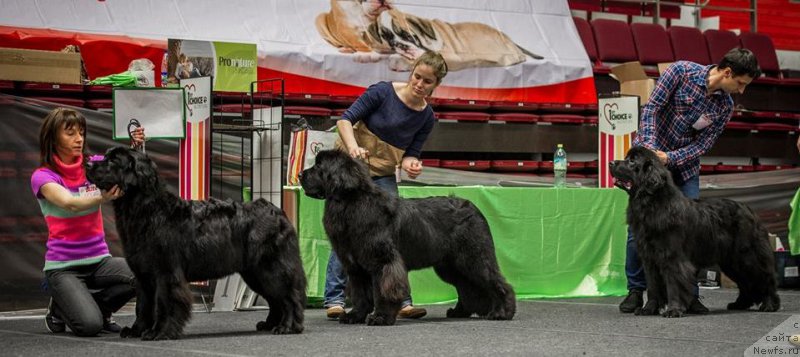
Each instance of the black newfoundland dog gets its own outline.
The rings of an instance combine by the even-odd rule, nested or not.
[[[189,282],[220,278],[238,272],[252,290],[266,298],[270,308],[266,321],[257,322],[257,330],[267,330],[276,334],[299,333],[303,331],[303,325],[306,281],[300,258],[296,232],[281,210],[263,199],[243,204],[212,199],[208,201],[186,201],[167,191],[160,181],[154,164],[145,154],[126,148],[113,148],[107,152],[104,160],[90,163],[86,177],[100,188],[107,190],[118,184],[125,194],[113,202],[118,232],[122,241],[127,261],[137,279],[137,307],[135,324],[121,331],[121,337],[140,337],[145,340],[178,339],[191,314],[192,296],[188,286]]]
[[[300,181],[307,196],[325,200],[323,223],[327,234],[348,275],[350,292],[354,308],[339,319],[341,323],[353,324],[366,322],[370,325],[393,325],[403,299],[409,295],[407,271],[430,267],[445,281],[455,286],[458,294],[458,301],[455,307],[448,310],[447,317],[466,318],[474,314],[497,320],[511,320],[515,313],[515,293],[501,273],[497,263],[491,232],[484,216],[470,201],[454,197],[435,197],[419,199],[401,199],[388,194],[377,187],[369,177],[366,165],[351,158],[341,151],[322,151],[316,157],[316,164],[303,172]]]
[[[610,170],[616,181],[615,185],[629,193],[627,220],[636,241],[638,251],[644,267],[647,281],[647,304],[636,314],[655,315],[665,308],[662,315],[666,317],[682,317],[693,299],[693,287],[697,270],[718,264],[721,268],[739,287],[739,295],[735,302],[728,304],[728,310],[746,310],[758,303],[760,311],[777,311],[781,305],[777,294],[774,259],[765,227],[760,223],[753,211],[743,204],[726,199],[705,199],[693,200],[686,198],[672,180],[670,172],[660,161],[654,152],[642,147],[633,147],[623,161],[610,162]]]

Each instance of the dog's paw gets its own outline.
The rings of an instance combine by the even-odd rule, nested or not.
[[[177,331],[172,331],[162,330],[162,331],[154,336],[153,336],[152,340],[156,341],[167,340],[176,340],[180,338],[181,337],[181,333]]]
[[[141,333],[141,339],[145,341],[150,341],[154,340],[158,333],[155,330],[149,329]]]
[[[387,326],[394,325],[396,320],[389,317],[389,316],[378,314],[369,314],[366,319],[367,325],[374,326]]]
[[[508,316],[508,314],[503,311],[491,311],[486,315],[486,319],[489,320],[511,320],[513,316],[514,315]]]
[[[265,321],[259,321],[256,326],[257,331],[267,331],[272,330],[275,326],[276,325],[268,323]]]
[[[640,316],[640,315],[647,316],[658,315],[658,305],[655,301],[649,300],[643,307],[634,309],[634,313],[635,315]]]
[[[358,315],[351,312],[350,313],[346,313],[340,316],[339,318],[339,322],[343,324],[360,324],[365,322],[366,316],[358,316]]]
[[[456,308],[451,308],[447,310],[446,315],[447,318],[467,318],[471,317],[472,313]]]
[[[411,70],[411,66],[413,63],[403,57],[399,55],[390,55],[388,61],[388,63],[390,70],[398,72],[407,72]]]
[[[751,307],[752,303],[747,303],[741,302],[737,300],[737,301],[728,304],[727,307],[728,310],[747,310]]]
[[[679,318],[683,316],[685,312],[681,309],[677,308],[672,307],[674,308],[669,308],[665,311],[662,314],[663,317],[670,318]]]
[[[120,332],[120,337],[123,338],[137,338],[141,337],[142,333],[140,329],[136,328],[135,326],[131,327],[130,327],[125,326]]]
[[[778,311],[780,307],[779,303],[775,303],[769,300],[768,300],[764,302],[759,306],[759,311],[764,312],[773,312]]]

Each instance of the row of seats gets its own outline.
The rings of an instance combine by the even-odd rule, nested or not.
[[[437,167],[469,171],[487,171],[501,173],[530,173],[553,174],[553,161],[519,160],[454,160],[432,159],[422,159],[423,166],[430,167]],[[747,172],[780,170],[794,168],[790,165],[734,165],[720,163],[716,164],[701,164],[701,173],[706,174],[740,173]],[[596,176],[598,167],[598,160],[585,162],[573,161],[568,162],[567,173],[587,177]]]
[[[481,122],[486,123],[501,122],[505,123],[576,124],[597,125],[599,118],[595,115],[585,115],[573,113],[565,113],[539,114],[519,112],[498,113],[458,111],[435,111],[436,118],[441,122]],[[800,121],[800,113],[753,111],[736,111],[732,120],[728,123],[727,128],[736,130],[797,132]],[[69,106],[84,107],[97,110],[108,111],[112,110],[112,103],[110,99],[90,99],[86,100],[66,97],[28,97],[30,98]],[[284,114],[288,116],[340,117],[345,109],[341,108],[333,109],[323,107],[305,106],[284,106]],[[234,104],[214,105],[214,111],[215,115],[243,116],[248,117],[252,108],[256,109],[270,107],[265,105],[256,105],[252,106],[248,104]]]
[[[59,84],[26,82],[0,81],[0,92],[41,99],[62,104],[99,110],[110,110],[112,106],[112,86]],[[430,102],[435,110],[451,110],[505,112],[531,112],[588,114],[597,112],[597,104],[559,103],[543,103],[508,101],[431,98]],[[316,106],[336,110],[346,108],[356,100],[358,96],[352,96],[300,93],[285,93],[282,99],[288,105]],[[214,104],[221,112],[232,113],[246,113],[250,111],[251,97],[248,93],[224,92],[214,92]],[[252,99],[256,107],[277,106],[280,97],[269,92],[257,92]]]
[[[578,10],[590,12],[602,12],[620,14],[632,16],[654,16],[656,11],[656,5],[651,2],[646,2],[614,1],[609,0],[568,0],[568,5],[571,10]],[[661,18],[672,19],[679,19],[681,11],[679,5],[667,4],[660,5],[659,14]]]
[[[595,73],[610,73],[607,63],[622,63],[632,61],[638,61],[647,67],[679,60],[687,60],[703,64],[717,63],[731,48],[744,47],[753,51],[764,74],[757,82],[786,85],[800,85],[800,78],[787,78],[781,70],[773,43],[769,36],[758,33],[745,32],[739,35],[731,31],[723,30],[707,30],[703,32],[693,27],[672,26],[665,30],[660,24],[644,23],[628,23],[621,21],[602,19],[596,19],[589,22],[583,18],[573,17],[575,24],[588,55],[593,64]],[[647,75],[658,76],[657,70],[650,69]]]

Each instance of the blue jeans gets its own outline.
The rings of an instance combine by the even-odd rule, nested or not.
[[[332,251],[329,258],[326,273],[324,296],[324,307],[341,306],[345,306],[345,287],[347,283],[347,276],[336,254]],[[379,188],[392,195],[398,196],[398,186],[394,175],[388,176],[373,177],[372,180]],[[401,307],[412,305],[411,296],[403,301]]]
[[[634,289],[643,291],[646,290],[646,279],[644,269],[641,264],[636,248],[636,244],[629,227],[627,241],[625,270],[627,278],[627,286],[629,290]],[[699,180],[699,176],[694,176],[678,186],[684,196],[691,199],[695,199],[699,198],[700,189]],[[695,284],[694,289],[695,296],[698,296],[699,290]],[[677,175],[672,176],[677,178]]]
[[[99,333],[103,326],[104,319],[109,317],[135,296],[135,278],[123,257],[108,257],[95,264],[70,267],[45,271],[45,279],[47,288],[53,299],[53,314],[65,322],[77,336],[93,336]]]

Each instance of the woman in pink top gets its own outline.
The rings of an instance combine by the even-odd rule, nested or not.
[[[45,319],[46,327],[52,332],[64,332],[67,325],[78,336],[94,336],[101,331],[120,332],[120,327],[111,320],[111,315],[127,303],[135,294],[134,276],[123,258],[111,257],[105,240],[100,204],[119,198],[123,193],[117,186],[104,193],[86,180],[85,165],[90,159],[86,152],[86,120],[78,111],[64,108],[56,108],[45,117],[40,130],[40,167],[32,173],[31,182],[32,190],[38,201],[48,227],[48,237],[44,268],[45,280],[51,299]],[[138,144],[144,141],[144,133],[141,127],[133,135],[132,144]]]

